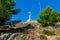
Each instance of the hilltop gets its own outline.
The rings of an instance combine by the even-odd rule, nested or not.
[[[55,40],[55,39],[60,38],[60,29],[59,28],[55,28],[51,26],[49,26],[44,28],[40,26],[40,24],[37,22],[35,21],[26,22],[26,23],[19,23],[15,25],[15,27],[11,27],[11,28],[4,29],[4,30],[0,28],[0,33],[3,30],[3,32],[2,33],[5,31],[5,33],[9,33],[10,30],[10,33],[12,32],[12,33],[19,33],[19,35],[16,37],[17,38],[17,40],[40,40],[41,37],[41,40],[43,40],[44,37],[44,40]],[[47,32],[48,34],[46,34],[43,32],[44,30],[46,31],[47,30],[49,31]],[[49,34],[51,30],[51,32],[53,32],[54,34]],[[58,22],[57,24],[60,23]],[[6,32],[7,30],[8,32]],[[8,29],[8,30],[7,29]],[[22,37],[22,38],[21,38]]]

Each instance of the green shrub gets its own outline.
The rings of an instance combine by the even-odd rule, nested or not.
[[[54,28],[59,28],[59,26],[57,25],[55,25]]]
[[[54,28],[58,28],[58,26],[54,26]]]
[[[43,30],[43,33],[47,35],[54,35],[56,34],[52,31],[47,30]]]
[[[60,19],[60,15],[57,11],[53,10],[50,6],[47,6],[46,8],[39,13],[39,19],[38,17],[37,22],[41,24],[43,27],[47,26],[47,28],[49,24],[50,25],[54,26],[55,24],[54,23],[58,22]]]

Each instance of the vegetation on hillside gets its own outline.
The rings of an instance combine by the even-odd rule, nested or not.
[[[52,31],[47,30],[43,30],[43,33],[47,35],[54,35],[56,34]]]
[[[20,23],[22,21],[20,20],[9,21],[7,20],[11,20],[9,19],[13,16],[12,15],[16,14],[21,10],[17,9],[14,9],[14,7],[16,4],[14,0],[0,0],[0,26],[3,25],[5,25],[4,30],[0,30],[0,33],[19,33],[21,34],[17,37],[21,39],[18,40],[22,39],[20,40],[47,40],[47,37],[45,35],[56,35],[55,34],[53,31],[45,30],[42,28],[37,28],[37,26],[40,26],[38,25],[36,26],[35,24],[29,24],[25,26],[14,28],[15,27],[16,23]],[[60,14],[56,11],[54,10],[50,7],[46,7],[45,9],[40,12],[39,17],[37,20],[38,22],[39,23],[43,26],[41,27],[51,26],[55,26],[55,28],[58,27],[54,24],[59,21],[60,21]],[[4,24],[10,25],[11,27],[9,29],[5,27],[8,27]],[[36,27],[36,28],[34,27],[35,25]],[[45,34],[44,36],[43,33]],[[13,24],[14,26],[12,26]],[[35,23],[35,22],[34,21],[34,23]],[[2,29],[3,29],[3,28],[2,27]],[[37,29],[38,29],[38,30],[37,31]]]
[[[8,21],[12,16],[12,15],[16,14],[21,10],[17,9],[14,9],[14,7],[16,4],[14,0],[0,0],[0,25],[4,25],[6,21]]]
[[[48,6],[49,7],[47,7],[43,10],[40,12],[39,17],[37,20],[39,24],[40,23],[43,27],[50,26],[55,26],[54,22],[55,23],[59,21],[60,21],[60,14],[56,11],[52,9],[52,8]]]

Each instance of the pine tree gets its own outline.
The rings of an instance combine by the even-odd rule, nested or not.
[[[21,10],[17,9],[14,9],[14,7],[16,4],[14,0],[0,0],[0,25],[4,25],[6,21],[8,21],[12,16],[12,15],[16,14]]]
[[[43,27],[50,25],[54,25],[54,23],[60,20],[60,14],[54,10],[50,7],[49,6],[47,7],[43,10],[40,12],[39,17],[37,20]]]

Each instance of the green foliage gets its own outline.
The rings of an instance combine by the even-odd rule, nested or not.
[[[12,15],[16,14],[21,10],[17,9],[14,9],[14,7],[16,3],[15,4],[14,0],[0,0],[0,25],[2,25],[11,18]]]
[[[47,35],[55,35],[55,33],[51,31],[47,30],[43,30],[43,33]]]
[[[59,26],[57,25],[55,25],[54,28],[59,28]]]
[[[50,25],[54,25],[54,23],[60,20],[60,14],[54,10],[50,7],[46,7],[43,11],[40,12],[39,17],[37,20],[43,27]]]

